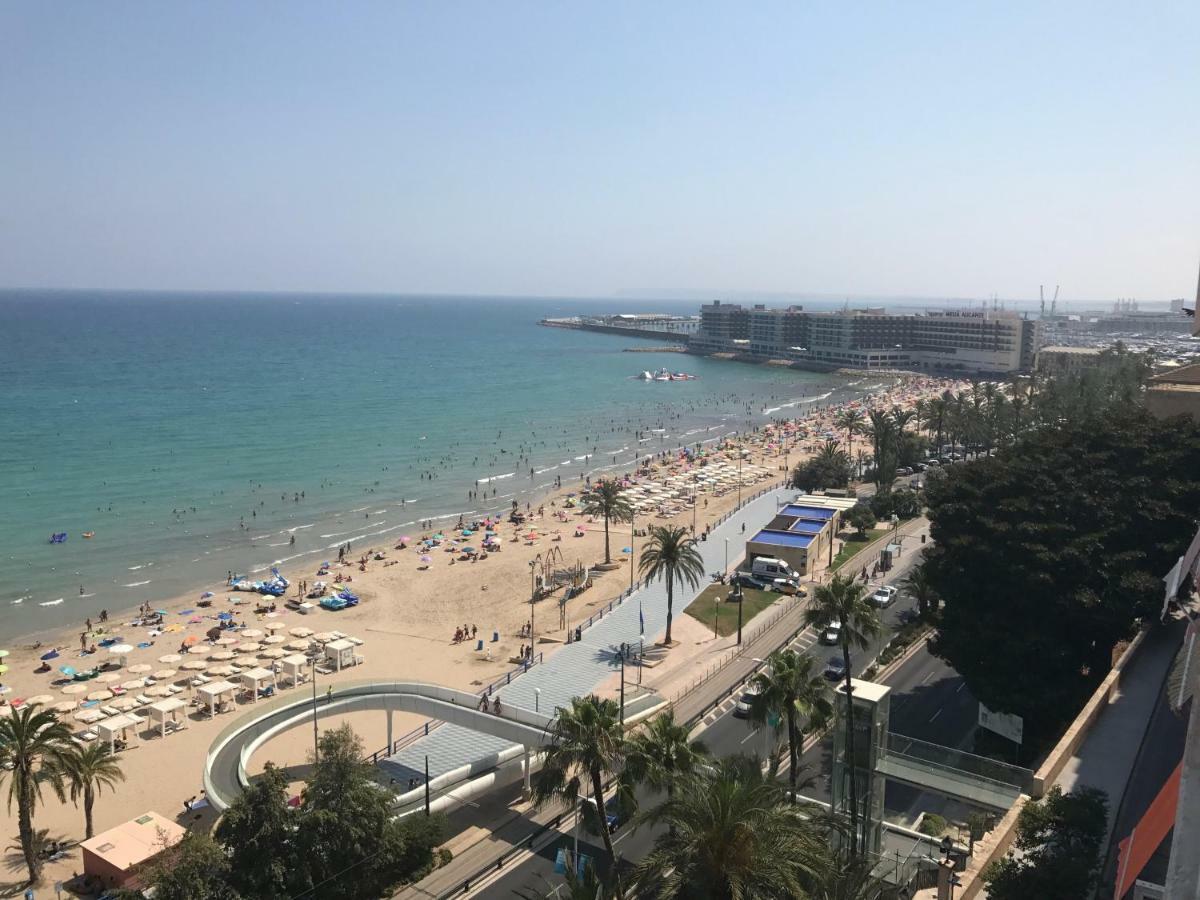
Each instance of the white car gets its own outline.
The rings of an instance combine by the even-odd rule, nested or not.
[[[877,589],[871,598],[872,602],[877,606],[881,608],[885,608],[891,605],[894,601],[898,593],[898,589],[894,586],[888,585],[884,585]]]
[[[751,713],[753,704],[758,692],[755,688],[751,686],[741,694],[734,707],[733,714],[735,718],[749,718]]]
[[[827,628],[823,630],[819,636],[819,640],[822,644],[831,645],[837,644],[840,638],[841,626],[841,621],[832,621]]]

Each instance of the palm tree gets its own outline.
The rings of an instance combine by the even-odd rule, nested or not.
[[[927,420],[929,410],[928,403],[924,398],[916,400],[913,408],[916,430],[919,435],[922,430],[922,422]]]
[[[609,537],[609,521],[619,523],[632,521],[633,511],[628,499],[623,492],[622,486],[615,480],[600,480],[593,484],[591,491],[583,496],[583,512],[588,515],[599,515],[603,517],[605,533],[605,565],[611,564]]]
[[[882,490],[885,484],[890,485],[895,472],[889,477],[885,471],[886,467],[884,455],[893,449],[895,433],[895,423],[891,416],[884,410],[872,410],[869,415],[869,424],[866,430],[871,437],[873,444],[875,479],[877,489]]]
[[[673,593],[676,582],[682,582],[695,589],[704,575],[704,564],[694,537],[690,537],[683,527],[654,526],[649,529],[649,537],[641,553],[639,568],[647,581],[658,579],[665,580],[667,596],[667,613],[665,643],[669,647],[672,642],[671,632],[673,616]]]
[[[938,610],[939,596],[930,579],[924,563],[913,567],[901,582],[904,591],[916,600],[921,619],[928,622]]]
[[[669,827],[635,869],[634,879],[641,897],[735,900],[762,897],[803,897],[824,878],[827,868],[828,847],[824,829],[818,824],[819,814],[788,801],[775,780],[762,772],[758,759],[728,758],[720,760],[713,769],[681,780],[675,796],[637,820]]]
[[[847,409],[839,412],[835,420],[835,427],[845,430],[847,438],[849,456],[853,456],[853,436],[863,432],[865,416],[861,409]]]
[[[689,740],[690,728],[676,722],[672,710],[653,719],[645,729],[628,739],[622,788],[628,798],[636,785],[644,784],[653,790],[665,792],[668,798],[672,797],[677,781],[694,773],[707,758],[707,750],[701,742]]]
[[[90,838],[94,835],[93,818],[93,808],[96,796],[104,787],[115,788],[117,783],[126,779],[119,764],[107,745],[102,742],[75,747],[63,760],[64,768],[70,787],[70,799],[77,804],[82,797],[85,817],[85,838]]]
[[[618,897],[622,894],[611,836],[605,824],[604,780],[618,774],[626,757],[627,743],[617,703],[611,699],[603,699],[590,695],[572,700],[570,709],[559,708],[550,732],[551,744],[547,747],[542,769],[533,785],[533,798],[536,805],[541,806],[552,800],[561,800],[577,808],[584,777],[590,780],[591,794],[598,816],[599,831],[611,864],[611,871]]]
[[[947,399],[943,396],[929,401],[929,413],[928,411],[930,429],[936,433],[936,442],[935,455],[941,456],[946,421],[949,411]]]
[[[32,819],[41,795],[42,784],[48,782],[61,801],[65,795],[60,774],[63,770],[63,763],[73,745],[69,727],[58,720],[52,711],[36,706],[26,706],[12,711],[10,716],[0,719],[0,781],[7,777],[9,784],[7,803],[10,813],[15,800],[17,808],[19,840],[31,881],[36,882],[41,872],[42,864],[35,845],[36,837]]]
[[[831,862],[829,871],[825,879],[810,895],[813,900],[879,900],[883,895],[883,883],[871,875],[872,862],[868,860],[855,860],[839,855]]]
[[[849,780],[850,827],[850,852],[852,857],[857,857],[858,821],[857,774],[854,770],[855,759],[850,656],[851,645],[864,650],[880,629],[878,614],[865,597],[865,588],[853,578],[835,574],[831,583],[817,587],[812,604],[805,612],[805,623],[821,633],[835,622],[840,623],[839,637],[845,673],[845,731],[846,755],[851,773]]]
[[[780,717],[786,721],[790,767],[789,771],[790,797],[795,802],[797,787],[800,751],[802,746],[803,734],[800,719],[813,728],[819,728],[833,711],[828,696],[828,686],[823,676],[813,671],[814,657],[786,649],[770,654],[766,671],[759,671],[751,681],[751,688],[758,690],[751,706],[751,720],[764,725],[769,718]]]

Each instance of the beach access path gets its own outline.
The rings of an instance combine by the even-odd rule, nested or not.
[[[648,644],[665,634],[667,611],[665,584],[659,581],[643,585],[582,631],[582,640],[561,647],[542,663],[494,692],[506,707],[517,707],[546,713],[570,705],[573,698],[588,695],[620,669],[618,651],[622,642],[637,646],[640,640]],[[401,782],[424,777],[426,754],[431,779],[514,745],[459,726],[445,724],[413,742],[380,764],[388,774]],[[795,488],[773,488],[732,511],[713,528],[707,540],[697,544],[706,573],[724,570],[726,557],[725,539],[729,540],[728,559],[732,563],[743,558],[746,540],[775,515],[778,507],[798,493]],[[676,587],[673,610],[676,620],[710,581],[706,574],[699,588]]]

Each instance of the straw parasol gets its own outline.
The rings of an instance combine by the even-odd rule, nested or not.
[[[336,636],[331,632],[322,632],[313,636],[313,639],[319,642],[326,643],[336,640]]]
[[[299,638],[306,638],[312,636],[314,633],[312,629],[301,626],[290,629],[290,634]]]
[[[83,693],[87,691],[87,685],[80,683],[71,683],[61,689],[61,693],[70,695]]]
[[[238,639],[228,636],[223,636],[215,642],[218,646],[225,647],[229,647],[239,643]]]
[[[283,643],[287,640],[283,635],[275,634],[263,639],[262,644],[267,645],[274,645]]]
[[[121,684],[122,689],[129,691],[141,690],[145,685],[145,681],[142,679],[132,679]]]
[[[208,653],[212,652],[212,648],[210,646],[203,644],[198,644],[190,647],[188,650],[189,655],[193,655],[202,657],[207,655]]]
[[[163,685],[157,685],[146,690],[145,692],[148,696],[159,697],[166,697],[171,696],[171,692],[167,686]]]
[[[54,704],[52,708],[57,713],[64,714],[73,712],[77,707],[77,702],[72,700],[73,701],[62,701]]]
[[[105,701],[113,698],[113,693],[108,690],[100,690],[87,694],[87,699],[90,701]]]
[[[123,712],[133,710],[139,705],[136,700],[129,698],[120,698],[113,701],[111,705],[118,710]]]
[[[238,644],[234,649],[240,653],[254,653],[262,649],[261,645],[259,643],[250,641]]]
[[[265,629],[273,632],[282,629],[286,627],[286,623],[279,621],[272,621],[264,624]]]
[[[226,664],[222,664],[213,666],[206,670],[207,674],[223,677],[228,676],[233,674],[235,670],[233,666]]]
[[[239,656],[233,661],[239,666],[244,667],[254,667],[258,665],[257,657],[251,654]]]
[[[150,672],[153,668],[148,664],[138,664],[130,667],[129,666],[127,671],[133,674],[145,674]]]
[[[45,694],[41,694],[26,699],[26,704],[31,705],[46,705],[54,702],[54,698],[50,695]]]
[[[251,628],[249,629],[244,629],[240,632],[242,637],[247,638],[258,638],[263,635],[263,631],[255,628]]]
[[[176,669],[167,669],[157,670],[153,673],[152,677],[157,681],[165,680],[170,678],[176,674]]]
[[[165,654],[167,655],[160,656],[157,661],[164,664],[175,664],[180,662],[182,658],[180,654]]]
[[[209,665],[206,661],[198,659],[193,659],[182,663],[181,668],[190,671],[200,671],[205,669]]]
[[[121,677],[118,673],[102,673],[91,680],[97,683],[104,683],[109,684],[117,682]]]
[[[295,640],[297,641],[292,641],[284,645],[286,649],[301,651],[307,650],[309,646],[309,642],[305,640]]]
[[[289,654],[288,651],[280,648],[271,648],[259,654],[262,657],[268,659],[279,659]]]
[[[235,655],[233,652],[226,650],[222,650],[211,653],[211,659],[221,662],[232,660]]]

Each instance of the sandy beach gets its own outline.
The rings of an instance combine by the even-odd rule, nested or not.
[[[273,599],[239,591],[217,591],[200,606],[200,592],[150,603],[163,613],[161,626],[135,625],[137,612],[109,610],[109,622],[9,641],[1,716],[14,704],[32,699],[56,707],[77,733],[86,731],[75,716],[119,706],[142,693],[164,694],[175,684],[180,700],[192,696],[188,678],[221,665],[268,665],[308,641],[294,629],[341,632],[361,640],[362,663],[338,674],[318,675],[318,689],[341,680],[381,677],[431,681],[470,691],[516,666],[529,639],[521,634],[530,617],[531,561],[554,554],[556,569],[594,566],[604,560],[604,525],[580,513],[575,484],[531,504],[525,524],[494,523],[495,543],[485,559],[463,553],[464,545],[480,549],[482,533],[463,535],[447,521],[438,545],[421,549],[420,542],[435,532],[416,530],[384,545],[352,546],[342,566],[334,560],[327,576],[293,569],[283,573],[292,583],[273,611],[259,611]],[[672,452],[639,473],[626,473],[644,503],[633,529],[671,523],[700,531],[737,504],[736,461],[742,450],[742,496],[780,482],[797,462],[820,447],[840,407],[828,407],[742,435],[718,451],[708,448],[702,468]],[[95,807],[98,831],[149,810],[190,823],[183,801],[201,795],[200,770],[209,743],[241,710],[210,718],[191,712],[185,730],[162,737],[148,731],[118,755],[127,779],[114,794],[101,794]],[[628,524],[611,525],[610,543],[615,570],[593,573],[593,585],[562,606],[567,628],[560,627],[559,591],[535,604],[536,652],[552,653],[574,626],[629,587],[631,560],[641,543]],[[336,612],[315,608],[307,616],[285,608],[283,600],[296,598],[300,583],[320,580],[332,589],[349,588],[361,599],[357,606]],[[914,376],[867,400],[852,403],[867,408],[913,405],[917,399],[960,387],[960,382]],[[47,792],[34,820],[58,839],[82,839],[83,813]],[[268,758],[286,766],[304,763],[312,737],[295,732],[276,739],[257,754],[250,769],[257,772]],[[658,486],[703,469],[726,476],[709,482],[692,509],[681,494]],[[349,716],[370,753],[384,744],[382,717]],[[77,852],[47,866],[46,879],[67,878],[83,868]],[[474,639],[454,643],[455,630],[464,626],[477,630],[486,650],[478,653]],[[60,671],[65,665],[79,672],[110,665],[89,681],[74,681]],[[241,628],[220,630],[221,644],[206,638],[225,613]],[[0,813],[4,835],[16,834],[15,811]],[[400,716],[396,723],[398,735],[421,724],[416,716]],[[132,650],[116,656],[101,645],[117,638]],[[703,644],[699,632],[680,648]],[[97,652],[81,656],[81,631],[85,643]],[[56,650],[57,657],[42,663],[42,656]]]

